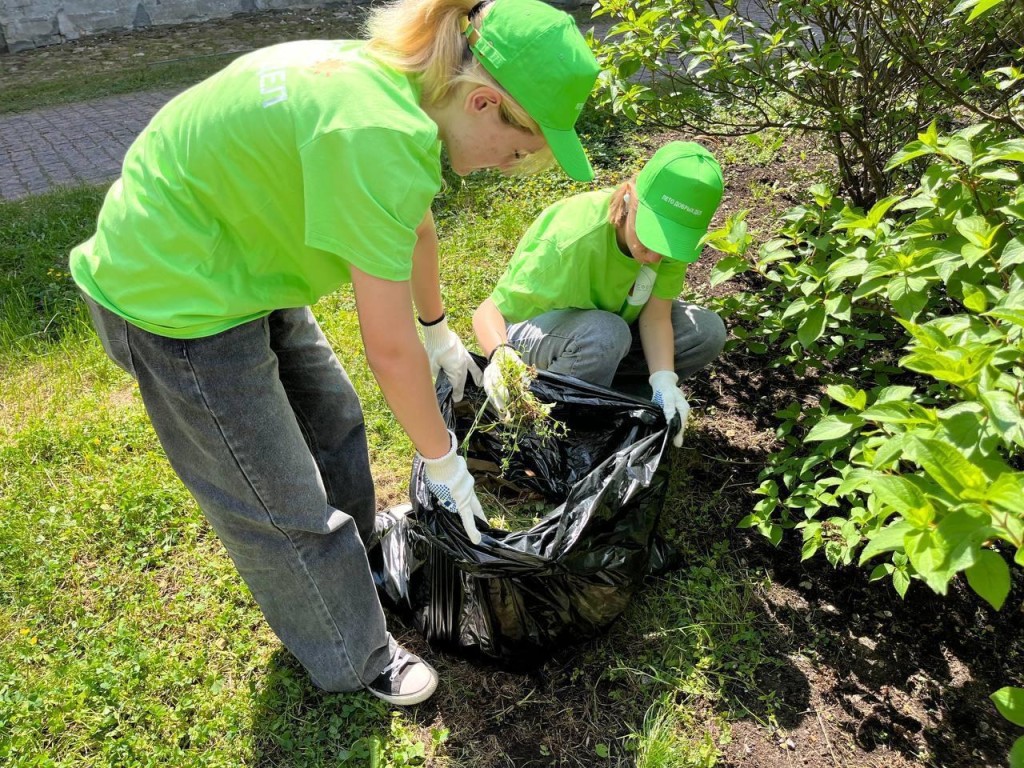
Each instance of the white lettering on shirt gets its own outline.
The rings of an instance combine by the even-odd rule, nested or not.
[[[259,78],[260,92],[265,98],[262,104],[263,108],[267,108],[288,99],[285,83],[285,69],[262,69],[259,73]]]
[[[700,209],[696,209],[686,204],[667,195],[662,195],[662,199],[675,207],[688,212],[699,217],[704,212]]]
[[[628,305],[635,306],[641,306],[646,304],[652,293],[655,281],[658,273],[648,265],[643,265],[639,271],[630,292],[626,300]]]

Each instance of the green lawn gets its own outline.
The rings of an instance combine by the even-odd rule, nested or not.
[[[147,67],[138,66],[110,72],[93,73],[86,77],[65,77],[40,83],[15,84],[8,87],[0,104],[0,114],[22,112],[33,109],[146,90],[179,88],[183,89],[222,69],[239,54],[229,53],[194,59],[157,64]]]
[[[430,765],[469,768],[501,765],[502,733],[514,733],[493,689],[506,686],[528,702],[535,682],[433,654],[443,678],[437,701],[413,710],[393,710],[366,694],[339,696],[317,691],[266,626],[218,541],[167,464],[130,378],[105,359],[66,271],[66,251],[90,233],[104,190],[82,188],[0,205],[0,514],[0,764],[7,766],[225,766]],[[710,766],[729,733],[728,719],[759,695],[754,680],[766,660],[752,601],[764,584],[739,566],[720,532],[726,522],[714,511],[715,494],[695,495],[690,471],[700,456],[683,449],[665,513],[665,531],[686,555],[686,568],[651,584],[606,638],[586,645],[551,673],[556,689],[579,693],[575,706],[555,701],[515,727],[541,765]],[[452,178],[436,205],[448,309],[455,330],[469,340],[471,312],[498,277],[521,231],[544,205],[579,188],[552,173],[532,179]],[[369,428],[371,456],[383,502],[403,496],[413,450],[387,409],[364,362],[350,293],[344,291],[318,303],[316,313],[361,395]],[[638,161],[629,138],[612,133],[592,140],[596,161],[629,171]],[[621,176],[603,167],[599,181],[611,185]],[[770,721],[771,706],[758,708]]]

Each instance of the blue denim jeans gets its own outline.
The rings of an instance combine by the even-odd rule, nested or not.
[[[361,408],[352,385],[308,308],[287,309],[203,339],[172,339],[145,332],[87,299],[93,323],[108,355],[137,380],[145,407],[171,464],[199,504],[255,598],[272,629],[320,687],[330,691],[353,691],[373,680],[390,659],[393,646],[374,585],[364,544],[374,528],[375,502]]]
[[[608,386],[638,395],[647,384],[648,372],[636,324],[630,325],[616,314],[600,310],[565,309],[547,312],[529,320],[508,325],[507,332],[508,343],[519,351],[524,361],[545,370],[576,377],[597,385]],[[682,381],[715,359],[720,354],[726,339],[726,329],[720,317],[713,312],[677,299],[672,306],[671,319],[675,337],[675,370]]]

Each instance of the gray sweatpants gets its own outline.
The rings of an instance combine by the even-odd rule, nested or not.
[[[636,325],[627,324],[619,315],[601,310],[566,309],[547,312],[529,320],[508,325],[507,331],[508,343],[520,353],[524,361],[541,369],[576,377],[601,386],[609,386],[639,395],[647,384],[648,372]],[[682,381],[715,359],[720,354],[726,339],[725,325],[716,313],[677,299],[672,306],[671,317],[675,338],[675,370]]]

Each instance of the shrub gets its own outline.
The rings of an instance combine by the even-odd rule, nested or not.
[[[890,193],[901,181],[885,170],[885,161],[936,116],[941,116],[947,129],[959,113],[1019,130],[1024,123],[1008,106],[1020,83],[1008,90],[1000,73],[982,77],[983,70],[1012,69],[1024,49],[1024,9],[1006,4],[998,18],[991,12],[967,24],[963,14],[947,19],[948,4],[935,0],[690,0],[597,0],[593,16],[614,19],[604,42],[594,44],[603,66],[600,96],[618,110],[643,123],[713,135],[742,135],[772,127],[821,133],[838,161],[842,189],[856,205],[868,206]],[[969,0],[963,5],[990,8],[994,0]]]
[[[970,586],[997,608],[1009,592],[1009,568],[993,542],[1003,541],[1024,566],[1024,390],[1024,234],[1024,189],[1019,185],[1024,143],[983,124],[943,137],[932,128],[892,160],[894,166],[925,153],[933,160],[911,196],[881,200],[866,212],[843,204],[822,187],[812,188],[814,204],[790,210],[777,237],[764,245],[754,267],[775,290],[728,299],[732,314],[742,321],[735,334],[751,349],[776,352],[770,365],[820,374],[828,389],[813,408],[794,403],[780,412],[778,435],[785,445],[765,470],[758,493],[763,497],[742,524],[756,527],[777,542],[787,527],[802,532],[804,558],[822,551],[833,564],[887,559],[873,570],[874,578],[890,578],[901,595],[915,578],[943,594],[952,576],[965,570]],[[715,282],[746,268],[734,258],[716,266]]]

